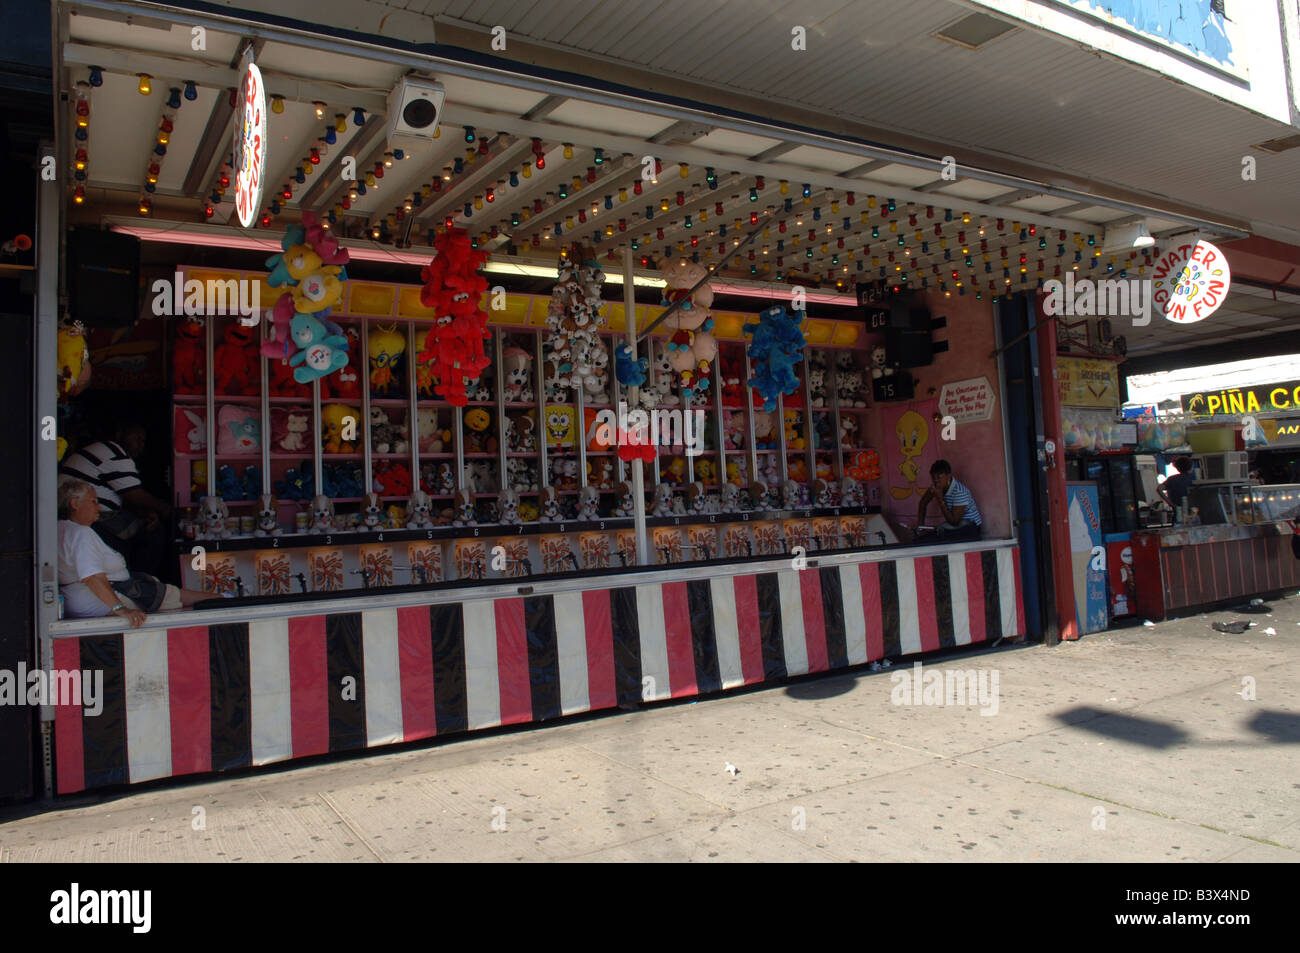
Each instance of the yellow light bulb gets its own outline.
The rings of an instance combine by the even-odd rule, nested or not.
[[[831,210],[832,214],[837,214],[839,211],[839,204],[838,200],[833,200],[831,203]]]
[[[284,111],[284,102],[282,97],[278,96],[273,96],[271,102],[271,111],[276,114],[282,114]]]
[[[152,77],[148,74],[142,73],[138,75],[138,90],[141,95],[150,95],[152,90],[151,83]],[[142,214],[146,213],[148,209],[143,209]]]
[[[336,114],[334,127],[335,126],[336,133],[345,133],[347,130],[347,120],[345,114]]]
[[[897,224],[897,220],[890,222],[889,229],[891,233],[896,233],[898,229]]]
[[[564,159],[569,160],[573,158],[574,152],[572,144],[565,143],[563,147],[563,155]]]
[[[873,209],[877,207],[876,199],[874,195],[869,195],[867,204],[869,209]],[[864,219],[865,221],[865,214]]]
[[[481,210],[483,207],[483,200],[482,196],[476,196],[474,200],[474,206],[476,210]]]
[[[309,175],[313,174],[314,166],[308,161],[303,164],[303,169],[304,175]]]
[[[685,163],[679,163],[679,173],[680,177],[684,179],[689,176],[689,166]]]
[[[628,197],[627,193],[627,189],[621,186],[618,192],[618,197],[620,202],[626,202]]]
[[[782,195],[787,195],[789,190],[789,184],[787,180],[779,180],[779,193]]]
[[[367,187],[374,187],[375,183],[375,177],[373,172],[367,172],[365,178]]]
[[[521,173],[524,179],[531,178],[532,172],[532,168],[531,164],[525,163],[522,167]]]

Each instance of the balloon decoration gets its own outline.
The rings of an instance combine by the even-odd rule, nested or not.
[[[777,305],[760,312],[758,323],[746,323],[741,330],[750,341],[748,351],[754,373],[748,382],[764,400],[763,410],[769,414],[776,409],[778,395],[791,394],[797,390],[799,382],[793,371],[794,364],[802,360],[805,340],[801,327],[803,312],[797,312],[792,316],[783,305]]]
[[[466,384],[475,382],[490,362],[483,343],[491,335],[487,328],[488,313],[480,306],[487,282],[478,272],[486,260],[486,252],[473,248],[468,232],[455,228],[435,237],[435,257],[420,273],[425,283],[421,293],[422,304],[436,311],[436,321],[428,332],[416,357],[421,377],[429,379],[437,393],[453,405],[464,407],[468,401]]]
[[[695,395],[705,393],[710,386],[709,373],[717,352],[717,344],[711,332],[714,324],[708,310],[712,303],[713,293],[707,282],[691,293],[691,289],[710,272],[702,265],[683,258],[664,266],[660,271],[666,283],[663,300],[664,305],[682,302],[679,308],[663,323],[669,334],[666,344],[669,361],[677,375],[684,402],[688,404]]]
[[[340,326],[327,320],[331,310],[342,298],[349,254],[327,230],[318,223],[313,213],[304,212],[301,225],[289,226],[281,244],[283,252],[266,260],[271,272],[266,282],[273,287],[285,287],[272,310],[272,332],[261,348],[261,354],[271,360],[281,360],[294,367],[294,379],[304,384],[325,376],[347,365],[347,338]]]

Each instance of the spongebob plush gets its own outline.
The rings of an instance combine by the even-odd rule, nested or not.
[[[575,412],[573,407],[562,405],[548,405],[546,409],[546,441],[548,446],[574,446],[576,438],[575,419]]]

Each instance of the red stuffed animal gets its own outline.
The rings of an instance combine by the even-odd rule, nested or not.
[[[268,360],[268,388],[270,395],[278,397],[292,397],[305,399],[310,398],[311,391],[309,386],[298,382],[293,375],[294,368],[290,366],[286,360],[280,359]]]
[[[216,393],[223,395],[252,395],[258,392],[258,384],[255,361],[257,328],[243,325],[236,321],[228,325],[223,332],[224,343],[216,349],[214,365],[214,380]]]
[[[204,394],[206,381],[204,353],[204,326],[201,319],[185,316],[176,326],[173,354],[174,384],[175,394]]]
[[[349,363],[333,373],[321,378],[321,390],[322,398],[328,396],[332,399],[360,399],[360,376],[358,368]],[[348,350],[350,354],[361,355],[359,331],[353,327],[345,327],[344,332],[348,340]]]
[[[491,336],[487,328],[487,314],[479,305],[488,284],[477,272],[485,260],[487,253],[472,248],[468,234],[462,229],[453,229],[436,237],[434,244],[438,254],[422,272],[425,285],[421,292],[421,302],[435,310],[438,318],[428,332],[415,362],[423,367],[421,378],[436,380],[436,391],[452,404],[463,407],[467,402],[464,379],[476,380],[490,362],[482,343]]]
[[[405,464],[392,461],[383,461],[376,465],[373,474],[373,491],[386,496],[409,497],[411,493],[411,477],[409,469]]]
[[[721,366],[722,404],[727,407],[743,407],[745,398],[745,388],[742,382],[744,378],[743,364],[735,358],[730,359],[722,358]]]

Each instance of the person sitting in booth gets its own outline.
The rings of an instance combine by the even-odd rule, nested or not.
[[[933,485],[923,494],[919,502],[917,522],[917,538],[924,536],[929,528],[924,529],[930,502],[936,502],[944,521],[932,531],[937,540],[948,542],[979,539],[982,534],[982,517],[972,494],[967,486],[954,478],[950,465],[946,460],[940,459],[931,464],[930,473]]]
[[[146,445],[146,429],[137,422],[123,422],[117,428],[113,439],[92,443],[66,456],[60,467],[61,480],[74,479],[90,485],[97,495],[101,508],[101,516],[92,528],[105,542],[135,565],[166,574],[167,527],[164,522],[170,513],[170,506],[144,489],[135,461],[143,452]]]
[[[210,593],[180,589],[147,574],[130,571],[122,554],[107,545],[93,528],[100,515],[100,504],[94,487],[83,481],[68,478],[60,485],[58,496],[59,583],[65,606],[65,618],[96,618],[113,614],[125,619],[133,628],[142,625],[150,612],[188,608],[196,602],[215,597]]]
[[[1174,460],[1174,466],[1178,473],[1162,482],[1158,489],[1160,496],[1176,511],[1188,494],[1194,482],[1193,461],[1189,456],[1181,456]]]

